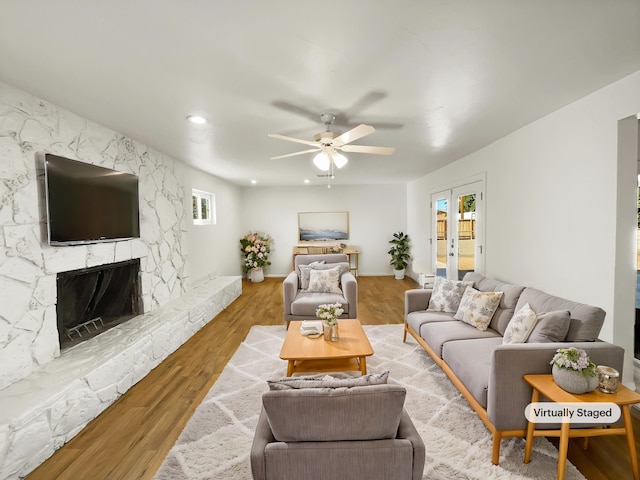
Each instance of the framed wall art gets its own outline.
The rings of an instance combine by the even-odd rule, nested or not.
[[[341,241],[349,239],[349,212],[298,212],[298,223],[299,227],[298,242],[326,241]]]

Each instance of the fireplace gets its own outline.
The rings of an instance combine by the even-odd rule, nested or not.
[[[61,351],[95,336],[140,314],[142,310],[140,304],[141,300],[139,275],[140,267],[140,259],[135,259],[127,261],[66,272],[62,272],[57,275],[57,324]]]

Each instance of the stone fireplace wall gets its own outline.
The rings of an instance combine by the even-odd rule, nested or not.
[[[131,139],[0,82],[0,390],[27,376],[60,355],[56,322],[56,273],[133,259],[140,257],[143,310],[149,312],[179,298],[185,293],[187,283],[186,250],[186,214],[183,198],[184,165]],[[122,242],[77,246],[51,247],[46,244],[45,213],[39,197],[39,187],[42,177],[36,167],[38,152],[48,152],[74,159],[139,175],[141,238]]]

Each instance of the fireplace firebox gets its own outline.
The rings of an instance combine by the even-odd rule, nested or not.
[[[57,323],[61,351],[95,336],[140,314],[142,310],[139,279],[140,263],[139,258],[122,262],[59,273],[57,277]]]

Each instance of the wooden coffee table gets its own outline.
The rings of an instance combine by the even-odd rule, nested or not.
[[[335,342],[325,341],[323,335],[317,338],[309,338],[301,335],[300,330],[301,321],[291,321],[280,353],[280,358],[288,361],[287,376],[300,372],[325,372],[360,371],[362,375],[366,375],[366,357],[374,354],[370,343],[358,319],[340,319],[339,324],[339,340]]]

